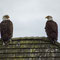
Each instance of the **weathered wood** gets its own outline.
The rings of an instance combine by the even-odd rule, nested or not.
[[[39,38],[35,37],[36,38],[32,37],[32,38],[27,37],[25,38],[16,38],[15,40],[15,38],[11,40],[9,44],[7,45],[9,46],[3,46],[2,43],[1,39],[0,41],[0,60],[60,60],[60,47],[59,49],[60,45],[57,41],[55,44],[52,44],[47,38],[43,37],[42,38],[38,37]]]

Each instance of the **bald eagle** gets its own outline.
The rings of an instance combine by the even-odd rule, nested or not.
[[[3,45],[7,45],[8,44],[8,40],[9,42],[11,38],[12,38],[13,34],[13,24],[10,20],[9,18],[11,18],[7,15],[4,15],[3,17],[3,21],[1,23],[1,38],[3,41]]]
[[[48,17],[44,17],[48,19],[48,21],[46,23],[45,30],[49,40],[53,43],[55,43],[57,41],[58,37],[58,26],[56,22],[54,21],[53,20],[52,16],[46,16]]]

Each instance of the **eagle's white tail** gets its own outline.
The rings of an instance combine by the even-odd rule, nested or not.
[[[3,44],[4,45],[5,45],[4,41]]]

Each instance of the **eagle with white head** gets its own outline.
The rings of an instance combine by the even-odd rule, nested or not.
[[[45,25],[45,30],[49,40],[53,43],[55,43],[57,41],[58,37],[58,26],[56,22],[54,20],[53,22],[53,17],[51,16],[46,16],[45,18],[47,19],[46,26]]]
[[[1,40],[3,41],[3,45],[7,45],[8,43],[8,41],[10,41],[13,35],[13,24],[9,18],[11,18],[7,15],[4,15],[3,17],[3,21],[1,23]]]

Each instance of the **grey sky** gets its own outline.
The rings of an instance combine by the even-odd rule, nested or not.
[[[7,14],[11,17],[10,18],[14,25],[14,33],[13,37],[17,37],[32,36],[41,36],[39,37],[44,36],[46,36],[45,29],[44,31],[45,24],[47,20],[46,21],[45,16],[49,15],[53,16],[54,21],[56,21],[59,27],[60,25],[60,12],[59,14],[60,10],[60,0],[0,0],[0,23],[2,20],[2,16],[6,14]],[[60,32],[59,30],[59,37],[60,37]],[[59,38],[58,37],[58,42],[59,40],[60,38]],[[60,26],[59,29],[60,30]]]

